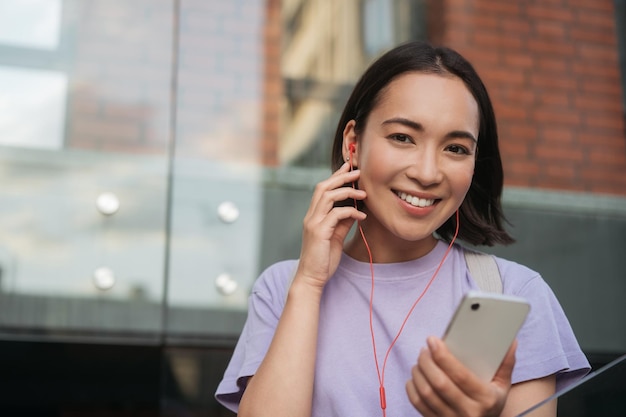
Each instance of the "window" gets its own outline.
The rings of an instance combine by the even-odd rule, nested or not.
[[[67,89],[67,77],[63,68],[62,57],[65,46],[61,35],[62,5],[61,0],[28,0],[19,2],[11,1],[0,1],[0,89],[3,93],[0,99],[0,131],[11,132],[0,137],[0,144],[13,146],[57,149],[63,147]]]

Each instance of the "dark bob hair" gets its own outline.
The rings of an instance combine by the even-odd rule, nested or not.
[[[505,221],[501,206],[501,197],[503,185],[503,170],[498,145],[498,137],[495,117],[491,101],[483,83],[470,63],[458,53],[447,47],[437,47],[425,42],[411,42],[399,46],[385,53],[367,69],[355,86],[348,100],[338,124],[332,150],[332,170],[336,170],[344,163],[342,149],[344,128],[350,120],[355,120],[355,132],[359,135],[365,127],[369,114],[378,103],[381,93],[390,82],[405,73],[414,72],[455,76],[463,81],[477,102],[480,116],[477,154],[473,179],[469,190],[459,210],[460,222],[459,238],[473,245],[509,244],[515,241],[502,226]],[[455,216],[451,216],[436,232],[444,240],[451,241],[455,231]]]

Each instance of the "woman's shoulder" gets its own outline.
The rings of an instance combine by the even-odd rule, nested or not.
[[[266,293],[269,295],[273,295],[279,293],[284,294],[289,286],[298,266],[298,260],[291,259],[277,262],[269,266],[259,275],[252,288],[252,293]]]
[[[501,274],[503,278],[512,278],[518,280],[530,281],[531,280],[542,279],[540,273],[533,269],[525,265],[513,260],[496,256],[494,256],[494,260],[495,259]]]
[[[527,286],[543,286],[545,283],[540,273],[529,267],[516,261],[496,255],[492,255],[475,249],[463,248],[462,249],[469,267],[470,260],[468,259],[468,255],[486,255],[492,258],[497,268],[497,273],[500,277],[503,287],[505,293],[515,293],[523,291]]]

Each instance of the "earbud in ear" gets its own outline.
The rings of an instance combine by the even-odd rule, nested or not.
[[[351,154],[355,152],[356,146],[354,143],[350,143],[352,144],[349,144],[349,150]]]

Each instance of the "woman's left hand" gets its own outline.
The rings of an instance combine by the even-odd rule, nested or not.
[[[420,413],[426,417],[464,416],[468,417],[483,416],[499,416],[505,405],[507,397],[511,387],[511,378],[515,360],[516,341],[511,347],[492,381],[488,383],[482,381],[454,357],[447,348],[444,342],[434,337],[428,337],[428,348],[424,348],[420,353],[417,364],[412,368],[412,379],[407,382],[406,387],[409,400]]]

